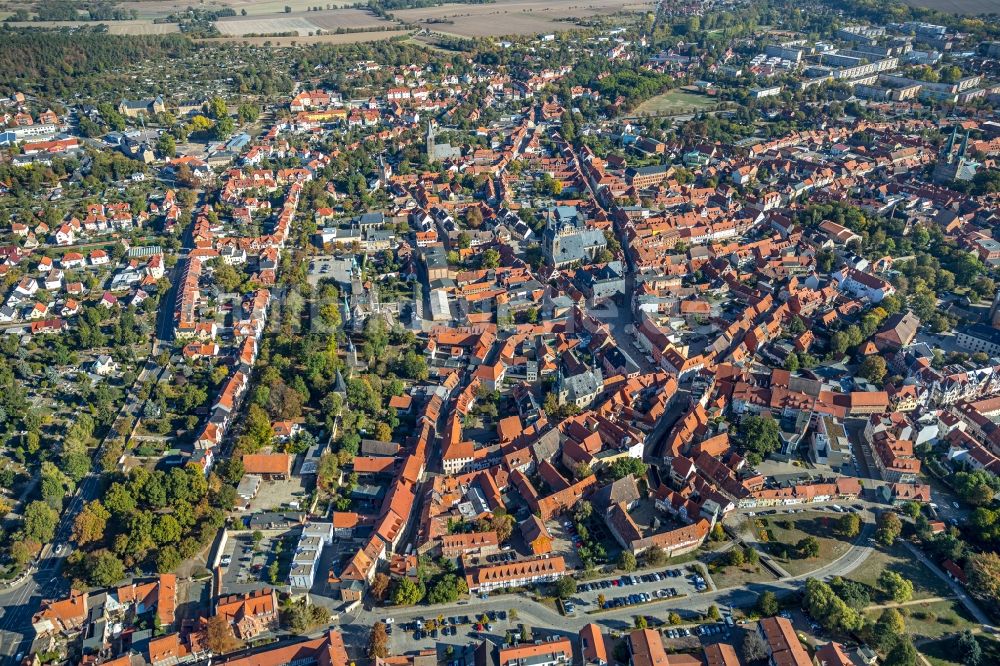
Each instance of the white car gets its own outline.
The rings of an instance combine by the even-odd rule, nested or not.
[[[389,625],[393,624],[395,622],[394,618],[390,617],[388,617],[383,620],[383,624]]]
[[[60,543],[55,546],[54,553],[57,555],[61,554],[64,548],[64,544]]]

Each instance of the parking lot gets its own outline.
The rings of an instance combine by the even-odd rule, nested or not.
[[[248,513],[279,511],[290,509],[295,510],[304,510],[308,508],[301,505],[308,500],[309,491],[305,477],[295,476],[288,479],[265,481],[261,483],[259,491],[250,504]]]
[[[270,584],[268,578],[268,568],[275,557],[276,543],[284,538],[284,533],[277,531],[262,532],[263,537],[255,547],[251,531],[231,535],[226,545],[220,564],[223,571],[223,590],[228,593],[237,593],[259,588],[261,584]]]
[[[577,593],[567,600],[563,607],[568,615],[580,612],[590,612],[599,609],[599,597],[604,596],[604,609],[640,606],[653,602],[688,595],[706,590],[708,586],[705,580],[699,575],[680,568],[669,568],[660,571],[628,574],[615,578],[586,582],[578,585]]]
[[[489,637],[493,638],[502,637],[509,631],[517,629],[517,622],[512,621],[506,611],[491,611],[486,614],[487,623],[481,623],[482,617],[470,611],[469,614],[427,618],[420,618],[414,621],[397,624],[387,617],[392,654],[402,654],[416,650],[434,647],[439,641],[463,644],[473,639]]]
[[[349,282],[349,275],[348,266],[351,261],[330,255],[315,256],[311,258],[308,270],[308,280],[312,285],[316,285],[322,279],[332,279],[342,282],[347,278]]]

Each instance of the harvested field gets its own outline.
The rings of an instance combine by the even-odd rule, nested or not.
[[[948,13],[969,15],[990,14],[995,14],[1000,13],[1000,9],[995,0],[903,0],[908,4],[912,6],[933,9]]]
[[[392,30],[390,31],[380,31],[307,36],[275,37],[231,37],[196,40],[200,43],[215,44],[237,43],[258,46],[263,46],[267,44],[273,47],[301,46],[315,44],[348,44],[372,41],[380,41],[408,35],[410,31],[402,30]]]
[[[146,35],[176,33],[180,30],[177,24],[156,24],[151,21],[139,19],[136,20],[96,22],[88,21],[60,21],[38,22],[12,22],[5,24],[15,27],[44,28],[75,27],[93,27],[101,24],[108,26],[108,34],[123,35]]]
[[[265,14],[283,14],[285,6],[291,7],[293,12],[303,12],[314,6],[328,6],[338,7],[350,4],[344,0],[318,2],[311,0],[206,0],[199,8],[213,10],[231,7],[239,14],[245,10],[249,16]],[[187,0],[127,0],[118,4],[125,10],[135,9],[141,18],[165,16],[178,11],[184,11],[193,4]]]
[[[301,36],[307,36],[311,32],[319,31],[332,32],[340,28],[357,30],[362,29],[374,29],[391,26],[391,22],[385,21],[364,10],[347,8],[316,12],[303,12],[297,13],[231,17],[227,17],[216,21],[216,26],[223,35],[232,36],[240,36],[250,34],[266,34],[296,32]]]
[[[567,30],[576,26],[573,22],[565,19],[583,18],[620,12],[637,12],[651,10],[652,2],[633,1],[595,0],[586,3],[579,0],[555,0],[545,4],[523,0],[500,0],[494,3],[481,5],[451,4],[415,9],[399,10],[392,13],[397,19],[424,27],[435,32],[470,37],[530,34]],[[427,20],[448,22],[435,23]]]

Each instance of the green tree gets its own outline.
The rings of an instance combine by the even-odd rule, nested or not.
[[[741,420],[736,432],[736,440],[746,453],[747,461],[752,465],[757,465],[769,454],[777,450],[780,446],[779,431],[777,423],[773,418],[758,416],[747,416]]]
[[[98,587],[109,587],[125,578],[125,570],[122,561],[111,552],[104,549],[88,554],[85,559],[85,568],[88,582]]]
[[[423,592],[417,584],[408,578],[404,578],[397,583],[392,595],[392,600],[394,605],[403,606],[417,604],[423,596]]]
[[[857,514],[849,513],[841,516],[838,520],[837,531],[842,537],[850,539],[857,537],[860,532],[861,524],[861,519]]]
[[[241,103],[239,106],[237,115],[240,122],[243,123],[253,123],[259,118],[260,110],[257,105],[250,103]]]
[[[756,606],[757,612],[763,617],[771,617],[777,615],[780,609],[777,597],[774,592],[764,591],[758,598]]]
[[[975,636],[970,630],[967,629],[959,635],[956,645],[957,654],[960,656],[960,662],[965,666],[980,666],[983,662],[983,655],[981,647]]]
[[[708,619],[717,622],[721,619],[721,614],[717,605],[713,604],[709,606],[706,615]]]
[[[820,547],[819,540],[815,537],[810,535],[798,541],[796,545],[796,550],[801,558],[813,558],[819,555]]]
[[[917,652],[911,641],[906,637],[898,642],[887,655],[884,661],[882,662],[883,666],[916,666],[918,657]]]
[[[219,120],[228,116],[228,107],[226,101],[219,97],[213,97],[208,104],[208,112],[212,119]]]
[[[46,543],[52,541],[58,521],[58,512],[48,504],[42,501],[33,501],[26,506],[23,516],[24,522],[24,533],[27,538],[42,543]]]
[[[889,608],[882,611],[878,619],[872,628],[872,636],[880,650],[888,653],[905,634],[906,629],[904,619],[901,613],[895,608]]]
[[[622,551],[617,561],[618,568],[626,572],[632,572],[636,570],[637,566],[637,562],[635,557],[630,551]]]
[[[161,156],[168,158],[173,158],[176,154],[176,142],[172,134],[165,132],[157,139],[156,147]]]
[[[610,466],[610,472],[615,479],[621,479],[631,474],[638,478],[644,477],[647,471],[647,465],[639,458],[635,458],[628,456],[615,459]]]
[[[887,373],[887,365],[885,359],[879,355],[869,355],[864,360],[859,370],[859,374],[875,384],[881,384]]]
[[[577,589],[577,582],[572,576],[565,576],[556,580],[555,587],[556,596],[561,599],[565,599],[576,593]]]
[[[898,573],[887,569],[882,571],[877,581],[879,589],[895,602],[900,603],[911,600],[913,592],[913,583]]]
[[[876,523],[876,531],[875,536],[878,541],[886,546],[891,546],[902,532],[902,524],[898,516],[893,511],[885,511],[878,516]]]

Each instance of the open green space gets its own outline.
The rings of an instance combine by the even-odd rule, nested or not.
[[[880,547],[871,554],[863,566],[859,567],[845,577],[877,590],[877,580],[882,571],[887,569],[901,575],[913,583],[913,599],[948,596],[952,594],[947,584],[915,559],[903,545],[898,543],[889,548]]]
[[[806,513],[783,516],[769,516],[760,520],[766,521],[764,528],[757,528],[758,535],[761,545],[789,574],[796,576],[809,573],[835,560],[846,553],[851,548],[851,541],[835,537],[837,520],[837,515],[821,512],[804,512]],[[796,544],[810,536],[815,538],[819,545],[819,553],[814,557],[802,557],[797,551]],[[760,537],[766,534],[766,540]]]
[[[922,638],[938,638],[942,636],[970,628],[975,624],[974,620],[959,600],[945,600],[943,601],[928,602],[899,607],[900,612],[904,614],[907,633],[915,640]],[[873,609],[865,612],[873,621],[877,620],[882,611],[881,609]]]
[[[635,114],[639,116],[648,115],[676,115],[696,112],[716,107],[716,103],[714,99],[704,95],[675,89],[653,97],[641,103],[636,109]]]
[[[956,649],[958,640],[956,636],[950,636],[943,639],[923,644],[918,647],[920,653],[934,666],[962,666]],[[982,664],[1000,664],[1000,642],[986,636],[981,635],[977,636],[983,654]]]

